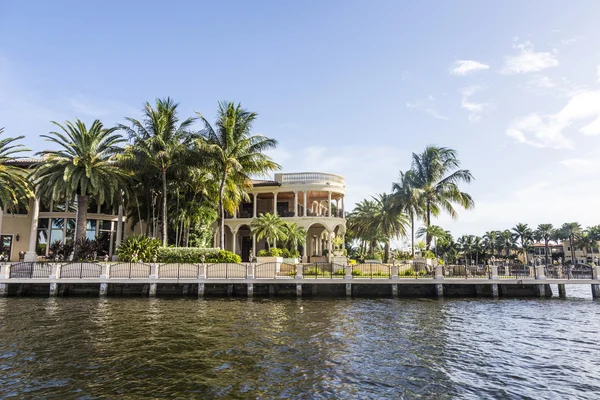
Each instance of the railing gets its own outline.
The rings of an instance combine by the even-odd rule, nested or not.
[[[345,179],[341,176],[333,174],[313,172],[305,172],[303,173],[289,173],[275,174],[275,179],[281,183],[286,184],[328,184],[338,186],[345,187]]]
[[[498,279],[516,279],[520,280],[525,279],[536,279],[536,271],[535,267],[527,266],[528,265],[514,264],[516,265],[502,266],[498,266]]]
[[[545,275],[547,279],[593,279],[592,267],[587,265],[577,264],[579,265],[563,265],[549,266],[545,267]]]
[[[100,278],[102,271],[102,267],[100,264],[89,262],[73,262],[61,266],[60,271],[60,278]]]
[[[383,279],[391,279],[392,275],[392,269],[391,265],[386,264],[364,263],[362,264],[358,264],[352,265],[352,276],[355,278]]]
[[[324,262],[314,262],[316,263],[303,264],[303,274],[305,278],[312,278],[316,279],[323,278],[343,278],[346,274],[346,266],[341,264],[332,263]]]
[[[206,270],[206,278],[209,279],[213,278],[228,279],[247,279],[247,267],[245,264],[235,263],[216,263],[207,265]]]
[[[407,262],[398,265],[398,278],[403,279],[413,279],[434,278],[434,271],[435,267],[423,262],[413,262],[411,263]]]
[[[254,273],[254,277],[257,279],[269,279],[290,278],[294,278],[297,272],[295,264],[269,262],[267,263],[262,263],[255,266]]]
[[[149,264],[139,263],[119,263],[111,265],[110,270],[110,278],[125,279],[148,278],[150,274],[151,267]]]
[[[196,264],[188,263],[169,263],[165,264],[158,265],[158,279],[197,279],[199,275],[200,271],[200,266]]]
[[[443,267],[443,274],[444,278],[475,279],[487,279],[491,277],[491,272],[488,266],[484,265],[448,265]]]
[[[31,262],[17,262],[19,263],[12,264],[10,268],[9,278],[31,279],[32,278],[49,278],[52,272],[52,267],[49,263]]]

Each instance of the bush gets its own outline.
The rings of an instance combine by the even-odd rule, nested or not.
[[[403,271],[398,275],[401,276],[414,276],[416,275],[414,270],[411,268],[410,268]]]
[[[281,250],[282,257],[287,258],[291,258],[291,253],[289,249],[285,248]]]
[[[73,260],[76,261],[91,261],[96,259],[98,249],[98,245],[97,241],[86,238],[81,238],[75,242],[75,250]]]
[[[240,256],[229,251],[221,250],[217,248],[197,248],[193,247],[187,248],[165,247],[159,247],[157,251],[157,261],[163,263],[187,263],[198,264],[203,262],[208,263],[241,263],[241,258]]]
[[[283,253],[283,251],[284,250],[273,247],[267,250],[260,250],[257,254],[258,257],[281,257]]]
[[[310,267],[305,270],[303,274],[306,275],[322,275],[323,273],[323,271],[321,269],[313,267]]]
[[[157,239],[141,235],[128,236],[116,249],[116,253],[120,261],[132,262],[136,262],[140,261],[145,262],[152,262],[158,251],[161,245],[161,241]]]
[[[362,271],[358,270],[352,270],[352,276],[363,276],[363,275]]]
[[[50,244],[49,249],[49,255],[50,259],[55,261],[62,260],[67,260],[73,251],[74,245],[73,247],[73,242],[69,240],[65,243],[60,243],[62,242],[58,240],[56,240]]]
[[[338,276],[345,276],[345,268],[343,269],[339,269],[335,271],[333,275]]]

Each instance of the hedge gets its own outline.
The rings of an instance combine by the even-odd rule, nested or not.
[[[241,263],[241,258],[240,256],[229,251],[221,250],[217,248],[187,248],[165,247],[159,247],[157,255],[157,262],[164,263],[201,263],[204,255],[204,263]]]

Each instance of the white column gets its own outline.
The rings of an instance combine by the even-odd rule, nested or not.
[[[253,195],[254,200],[253,207],[253,218],[256,218],[257,216],[257,195],[255,192]]]
[[[252,237],[252,256],[255,257],[256,255],[256,237],[255,233]]]
[[[277,193],[275,192],[272,194],[274,195],[273,206],[273,214],[276,215],[277,215]]]
[[[345,217],[345,213],[344,198],[346,196],[342,196],[341,200],[342,206],[342,215],[343,219]]]
[[[332,215],[332,201],[331,203],[332,197],[332,193],[330,190],[328,193],[328,216],[331,217]]]
[[[122,230],[123,224],[123,206],[119,204],[118,211],[118,216],[116,232],[115,247],[119,246],[122,240],[123,234]]]
[[[294,217],[297,217],[298,215],[298,191],[294,191]]]
[[[29,246],[28,250],[25,255],[24,260],[28,262],[33,262],[37,261],[36,247],[37,237],[37,232],[39,212],[39,200],[36,196],[33,202],[33,205],[30,210],[32,215],[31,224]]]
[[[307,215],[307,191],[304,191],[303,194],[304,201],[304,205],[303,216],[306,217]]]
[[[232,251],[235,255],[236,253],[236,248],[237,234],[237,230],[234,230],[232,234]]]

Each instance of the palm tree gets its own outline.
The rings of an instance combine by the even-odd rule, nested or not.
[[[587,259],[588,249],[593,249],[593,248],[596,243],[590,235],[586,232],[585,232],[579,236],[576,240],[575,244],[575,248],[583,250],[584,254],[584,257],[587,264]]]
[[[533,233],[527,224],[522,223],[518,223],[513,229],[513,235],[515,239],[520,241],[524,264],[527,264],[527,248],[530,244],[533,239]]]
[[[374,214],[372,215],[373,223],[373,229],[379,232],[385,241],[384,245],[385,251],[384,261],[387,263],[390,257],[391,244],[391,240],[397,238],[402,235],[406,235],[406,226],[408,223],[407,215],[398,210],[395,203],[395,199],[393,195],[383,193],[373,198],[374,202]]]
[[[286,236],[286,231],[285,223],[281,217],[270,213],[261,214],[252,222],[250,227],[252,234],[256,236],[258,240],[266,239],[267,245],[269,248],[276,243],[277,240],[285,240]]]
[[[357,238],[360,238],[363,244],[368,243],[368,254],[373,257],[374,253],[374,250],[378,242],[383,240],[381,233],[377,231],[375,219],[374,217],[377,212],[375,201],[366,199],[361,202],[357,203],[352,212],[348,214],[347,225],[348,229],[354,232]]]
[[[409,171],[405,173],[401,171],[400,173],[399,182],[395,182],[392,186],[393,194],[397,200],[397,204],[401,211],[405,212],[410,219],[411,231],[411,251],[413,258],[415,254],[415,246],[414,242],[415,238],[415,218],[421,216],[423,212],[419,199],[418,194],[414,187],[415,181],[414,171]]]
[[[436,258],[438,251],[438,240],[447,236],[447,232],[440,227],[436,225],[432,225],[419,228],[417,232],[417,238],[429,237],[433,240],[435,240],[435,244]]]
[[[473,177],[469,170],[459,169],[460,165],[456,151],[449,148],[433,146],[428,146],[421,155],[413,153],[412,168],[414,172],[414,182],[417,189],[417,195],[425,212],[425,226],[431,225],[431,215],[438,216],[442,209],[446,211],[454,218],[458,217],[453,204],[458,204],[466,209],[474,209],[474,202],[470,195],[460,190],[458,184],[461,182],[470,183]],[[431,244],[431,236],[426,238],[427,250]]]
[[[295,223],[284,223],[284,229],[285,239],[288,246],[291,251],[297,250],[300,245],[305,246],[306,239],[307,235],[306,229],[302,227]]]
[[[215,125],[216,129],[200,114],[198,114],[204,123],[205,128],[202,132],[201,144],[210,160],[216,178],[219,183],[219,207],[220,247],[224,249],[224,231],[225,209],[224,204],[227,182],[233,182],[238,185],[251,185],[250,177],[256,175],[263,175],[271,171],[277,170],[281,167],[263,152],[277,146],[277,141],[261,135],[251,135],[252,126],[258,114],[243,109],[240,103],[236,105],[232,102],[218,102],[218,117]]]
[[[123,149],[119,146],[127,141],[115,132],[117,128],[104,128],[100,120],[95,120],[89,130],[83,122],[78,119],[73,123],[68,121],[63,125],[53,121],[63,132],[52,132],[42,137],[58,146],[60,150],[48,150],[37,153],[45,158],[36,166],[33,177],[37,194],[43,198],[58,200],[75,197],[77,201],[77,219],[75,239],[76,244],[80,242],[86,237],[86,227],[88,203],[89,197],[93,196],[99,205],[113,201],[122,191],[127,193],[127,181],[131,174],[117,164],[117,158]]]
[[[485,233],[483,237],[484,243],[483,245],[485,249],[489,249],[490,251],[490,255],[493,256],[496,254],[496,248],[500,233],[501,232],[495,231],[489,231]]]
[[[131,118],[125,118],[130,122],[131,128],[121,124],[119,127],[127,132],[133,141],[132,151],[135,156],[143,160],[143,163],[151,166],[160,173],[160,177],[162,184],[162,240],[163,246],[167,245],[168,238],[167,201],[168,196],[167,185],[167,171],[184,156],[192,142],[194,136],[189,130],[195,118],[189,118],[180,123],[177,113],[178,104],[170,98],[165,99],[157,99],[154,109],[148,101],[144,107],[142,121]]]
[[[505,253],[507,260],[510,258],[510,250],[514,248],[516,246],[514,237],[510,230],[507,229],[499,233],[498,240],[499,247],[505,250],[506,253]]]
[[[463,235],[457,239],[457,244],[465,256],[465,261],[466,265],[469,265],[472,258],[472,253],[474,249],[474,235]]]
[[[564,239],[569,239],[569,245],[571,253],[571,259],[573,264],[576,264],[575,251],[575,240],[582,232],[582,228],[580,224],[576,222],[572,222],[568,223],[564,223],[559,230],[559,236]]]
[[[555,230],[552,224],[547,223],[545,224],[539,224],[535,231],[533,232],[533,236],[536,240],[544,242],[545,250],[545,265],[548,265],[549,247],[549,243],[555,235]]]
[[[22,140],[25,136],[20,136],[15,138],[7,138],[0,140],[0,208],[11,211],[17,207],[18,203],[28,198],[33,197],[33,193],[30,182],[22,169],[10,163],[21,158],[14,155],[28,150],[22,144],[18,144],[17,141]],[[4,132],[4,128],[0,128],[0,135]]]

